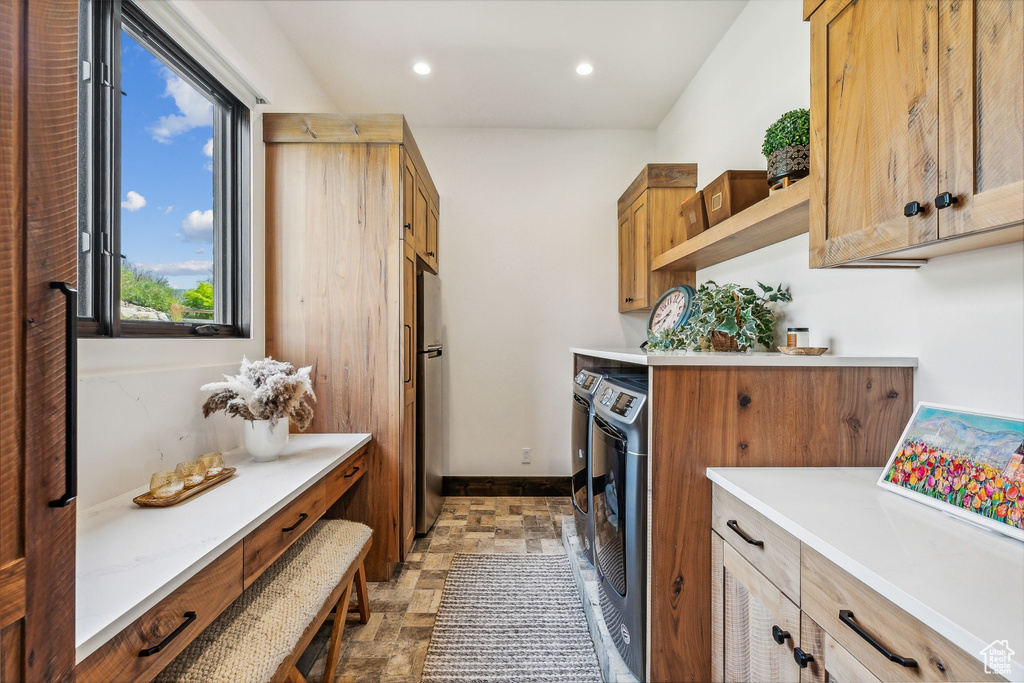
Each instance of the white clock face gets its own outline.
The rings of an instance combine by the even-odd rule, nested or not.
[[[674,328],[686,309],[687,299],[684,293],[680,291],[675,291],[670,294],[661,302],[656,310],[651,323],[651,331],[655,333],[660,332],[661,330]]]

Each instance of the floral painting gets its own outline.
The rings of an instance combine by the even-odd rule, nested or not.
[[[917,408],[879,480],[879,484],[936,507],[957,513],[984,525],[1024,541],[1024,420],[922,403]]]

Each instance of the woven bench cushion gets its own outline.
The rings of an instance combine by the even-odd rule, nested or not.
[[[204,683],[223,682],[256,683],[270,680],[281,664],[295,649],[302,635],[318,613],[371,536],[371,530],[363,524],[341,520],[322,520],[315,523],[208,627],[167,666],[155,680],[161,683]]]

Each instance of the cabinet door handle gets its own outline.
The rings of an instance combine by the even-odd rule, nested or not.
[[[731,529],[749,544],[760,548],[764,548],[764,542],[760,540],[756,540],[750,537],[739,528],[737,520],[727,520],[727,526]]]
[[[854,620],[854,613],[850,610],[839,610],[839,619],[890,661],[899,664],[904,667],[913,668],[917,668],[917,662],[913,659],[900,656],[891,652],[857,625]]]
[[[623,300],[627,303],[634,301],[632,297],[628,297]]]
[[[350,478],[354,476],[355,476],[355,474],[359,472],[360,468],[360,467],[357,466],[350,472],[344,475],[343,474],[343,478]]]
[[[940,210],[947,208],[952,205],[958,203],[959,198],[949,192],[943,192],[935,198],[935,207]]]
[[[198,617],[195,611],[186,611],[183,616],[185,617],[185,621],[182,623],[162,641],[158,645],[140,650],[138,654],[139,657],[147,657],[159,652],[165,647],[174,639]]]
[[[404,225],[404,229],[407,230],[412,230],[412,225],[411,223],[407,223],[405,224]]]
[[[917,201],[913,201],[906,204],[904,208],[904,217],[911,217],[924,212],[927,207],[926,203],[924,205]]]
[[[65,297],[65,464],[65,489],[63,495],[57,499],[49,501],[49,507],[56,508],[67,507],[77,496],[77,325],[78,305],[77,292],[67,282],[49,282],[50,289],[58,289]]]
[[[411,326],[407,324],[403,326],[406,334],[406,374],[404,379],[404,383],[407,383],[411,381],[411,372],[413,360],[412,360],[414,356],[411,347],[412,338],[411,335]]]
[[[428,255],[433,258],[434,257],[436,257],[436,255],[434,251],[430,251],[429,253],[428,251]]]
[[[782,630],[778,625],[773,625],[772,630],[772,636],[776,643],[780,645],[784,644],[785,640],[791,638],[791,634],[787,631]]]
[[[799,646],[794,649],[794,659],[800,668],[803,669],[807,668],[808,664],[814,661],[814,657],[804,651]]]
[[[308,513],[300,513],[299,520],[294,524],[286,528],[282,528],[282,532],[289,532],[295,530],[304,520],[308,518]]]

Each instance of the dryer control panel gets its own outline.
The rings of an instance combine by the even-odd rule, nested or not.
[[[594,388],[595,383],[598,381],[599,377],[586,371],[580,371],[580,373],[576,376],[574,380],[577,385],[588,391]]]
[[[608,408],[611,412],[628,419],[635,413],[642,401],[640,397],[627,391],[620,390],[612,387],[608,387],[604,389],[600,398],[600,403]]]

